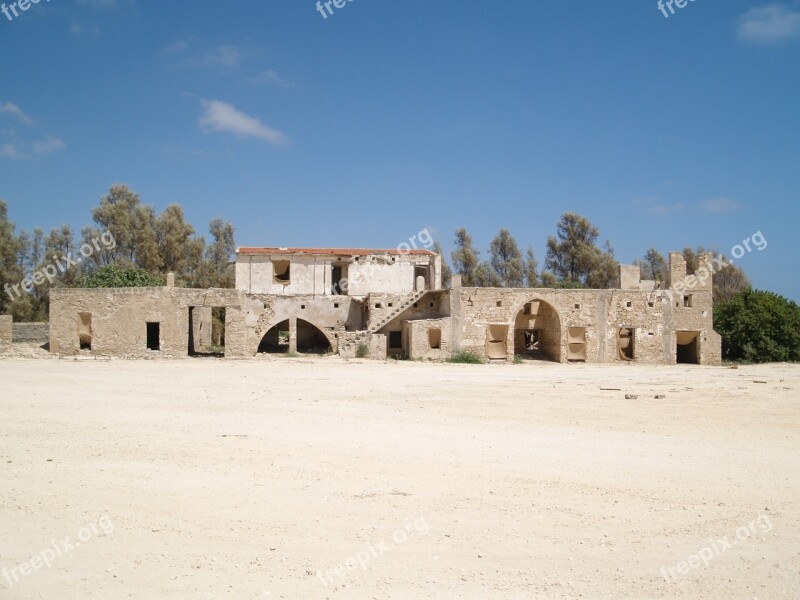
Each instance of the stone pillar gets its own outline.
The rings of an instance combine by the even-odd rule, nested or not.
[[[12,316],[0,316],[0,350],[5,350],[11,347],[13,338],[12,327]]]
[[[175,287],[175,274],[171,272],[167,274],[167,278],[166,287],[171,288]]]
[[[289,320],[289,353],[297,353],[297,318],[292,316]]]

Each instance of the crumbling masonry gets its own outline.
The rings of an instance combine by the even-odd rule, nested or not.
[[[242,358],[270,352],[337,353],[345,357],[364,356],[381,359],[389,356],[441,360],[463,351],[472,351],[488,361],[510,361],[517,357],[562,362],[675,364],[682,363],[717,365],[721,360],[721,339],[713,330],[711,277],[687,276],[686,263],[679,253],[670,253],[670,281],[661,290],[655,281],[641,281],[638,266],[620,265],[620,289],[599,290],[463,288],[457,275],[450,290],[441,288],[441,257],[428,251],[297,248],[241,248],[236,252],[236,289],[176,289],[171,278],[163,288],[93,289],[55,289],[51,291],[51,352],[63,355],[86,353],[109,356],[150,357],[220,356]],[[710,256],[702,256],[697,274],[711,271]]]

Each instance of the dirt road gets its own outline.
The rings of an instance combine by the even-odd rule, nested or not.
[[[800,366],[709,368],[530,364],[485,366],[283,358],[245,361],[193,360],[155,362],[39,360],[0,360],[0,466],[0,598],[384,599],[679,598],[769,599],[800,597]]]

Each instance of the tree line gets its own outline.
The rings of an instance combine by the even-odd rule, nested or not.
[[[234,274],[231,263],[235,250],[234,226],[220,218],[213,219],[208,226],[209,240],[197,234],[195,228],[186,221],[182,207],[176,203],[168,206],[158,215],[152,205],[143,204],[136,193],[124,185],[113,185],[92,211],[92,222],[77,235],[69,225],[52,229],[47,235],[39,226],[31,232],[22,230],[17,233],[15,225],[9,220],[7,204],[0,199],[0,314],[11,314],[16,321],[47,321],[49,306],[48,295],[51,287],[96,287],[98,281],[103,282],[126,281],[141,285],[163,285],[166,273],[176,273],[176,285],[201,288],[216,287],[234,287]],[[77,256],[81,246],[99,238],[109,232],[116,244],[98,246],[77,266],[59,270],[53,282],[31,283],[30,292],[19,296],[8,292],[8,286],[17,285],[48,265],[60,264],[62,257]]]
[[[618,264],[610,241],[599,244],[599,229],[583,216],[567,211],[556,224],[556,235],[547,237],[545,263],[541,271],[533,249],[529,245],[524,256],[517,242],[507,229],[502,229],[490,243],[488,260],[480,260],[480,252],[475,249],[473,239],[464,227],[455,231],[454,249],[451,255],[453,267],[443,266],[443,278],[447,284],[452,272],[461,276],[463,287],[521,287],[606,289],[620,287]],[[743,270],[733,264],[713,274],[714,302],[727,301],[752,285]],[[640,267],[643,280],[655,280],[659,288],[664,289],[669,285],[669,264],[660,250],[650,247],[643,257],[633,262]],[[697,271],[699,256],[707,252],[719,257],[718,251],[685,247],[682,254],[687,263],[687,273],[691,275]],[[441,252],[441,248],[437,245],[434,250]]]
[[[232,264],[236,245],[233,225],[220,218],[213,219],[208,226],[209,240],[187,222],[181,205],[171,204],[160,214],[125,185],[114,185],[91,212],[92,222],[77,235],[68,224],[51,230],[47,235],[42,229],[16,231],[15,225],[9,221],[7,204],[0,199],[0,314],[11,314],[16,322],[48,320],[50,287],[119,287],[163,285],[166,273],[176,273],[176,286],[200,288],[232,288],[235,282]],[[619,288],[617,261],[610,241],[599,244],[599,230],[587,218],[567,211],[557,223],[555,235],[547,237],[545,261],[541,269],[531,245],[524,252],[509,231],[502,228],[490,244],[487,258],[483,260],[466,228],[456,229],[451,268],[443,258],[443,282],[448,286],[453,273],[460,275],[464,287]],[[724,359],[752,361],[800,360],[800,306],[775,294],[752,290],[748,276],[737,266],[730,265],[713,273],[715,327],[722,336]],[[640,267],[643,279],[656,281],[663,290],[669,286],[669,265],[663,254],[653,247],[633,263]],[[78,249],[87,244],[93,246],[92,253],[72,268],[59,268],[53,280],[31,277],[56,263],[61,267],[65,256],[78,256]],[[709,251],[703,248],[686,248],[682,251],[690,275],[698,269],[698,256]],[[30,293],[9,294],[9,287],[28,280]],[[100,246],[95,240],[111,234],[115,243]],[[437,241],[432,249],[442,256],[442,247]]]

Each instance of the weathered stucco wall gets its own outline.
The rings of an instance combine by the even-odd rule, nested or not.
[[[454,350],[470,350],[484,356],[493,344],[502,353],[502,341],[489,339],[505,326],[505,358],[510,359],[515,354],[521,354],[521,332],[533,330],[557,333],[558,344],[554,346],[552,336],[541,336],[540,345],[547,358],[561,362],[569,360],[584,360],[588,362],[626,362],[623,350],[630,343],[624,335],[629,332],[633,337],[633,361],[657,364],[675,364],[677,354],[675,329],[687,329],[698,332],[700,364],[719,364],[719,339],[711,327],[711,292],[695,291],[695,308],[675,307],[673,291],[644,292],[629,290],[554,290],[550,289],[510,290],[464,288],[453,290],[452,302]],[[547,314],[540,323],[537,315],[524,315],[526,304],[541,305]],[[495,326],[496,332],[490,332],[490,326]]]
[[[452,326],[450,317],[440,319],[429,319],[410,321],[406,321],[406,332],[408,348],[408,356],[413,360],[448,360],[451,356],[451,343],[450,338]]]
[[[144,358],[153,356],[182,357],[189,355],[189,307],[217,307],[226,309],[225,357],[241,357],[247,355],[244,304],[244,295],[234,290],[194,290],[178,288],[130,288],[126,289],[51,289],[51,352],[64,355],[72,355],[80,352],[82,339],[86,351],[95,354]],[[148,323],[158,323],[158,351],[148,350]]]
[[[685,341],[693,344],[692,337],[696,337],[698,347],[699,363],[713,365],[721,363],[721,337],[712,329],[713,313],[713,299],[712,264],[710,255],[698,256],[698,268],[695,274],[687,275],[686,263],[681,253],[673,252],[670,256],[670,275],[673,294],[671,300],[672,313],[671,324],[674,332],[671,338],[672,354],[672,363],[677,359],[678,344]]]
[[[297,319],[302,320],[319,329],[326,337],[331,345],[332,351],[336,353],[340,331],[362,329],[363,319],[363,303],[356,299],[345,296],[316,297],[311,295],[283,297],[258,294],[246,296],[246,310],[247,347],[251,355],[255,355],[265,335],[272,329],[285,321],[289,321],[290,342],[292,349],[296,351],[296,341]]]
[[[236,288],[250,294],[266,294],[284,296],[313,295],[323,296],[336,295],[363,297],[372,292],[381,292],[395,294],[409,294],[415,290],[416,267],[427,267],[427,284],[430,289],[441,289],[441,258],[434,255],[368,255],[349,258],[330,256],[288,254],[284,255],[238,255],[236,265]],[[276,281],[274,262],[290,261],[289,281],[285,282]],[[335,288],[332,268],[335,264],[341,266],[346,283]],[[340,294],[334,294],[334,289],[338,290]]]
[[[356,331],[354,332],[344,332],[340,335],[339,346],[339,354],[344,358],[350,359],[357,358],[357,354],[359,346],[364,345],[367,350],[367,356],[362,358],[374,360],[382,360],[386,358],[386,336],[382,334],[371,334],[365,331]]]

